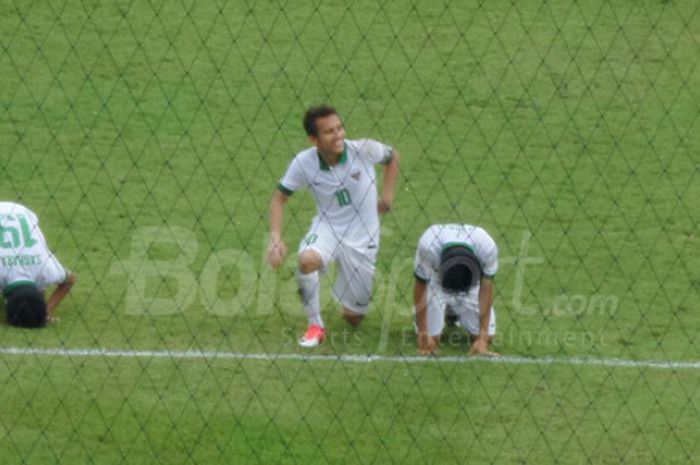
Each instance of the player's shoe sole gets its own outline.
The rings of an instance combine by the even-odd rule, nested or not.
[[[313,348],[319,346],[325,339],[325,329],[317,325],[310,325],[303,337],[299,339],[298,343],[301,347],[308,348]]]

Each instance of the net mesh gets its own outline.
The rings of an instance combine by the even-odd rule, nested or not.
[[[698,453],[700,349],[698,345],[700,280],[698,226],[700,119],[700,3],[676,1],[590,2],[368,1],[105,2],[65,1],[0,2],[0,198],[24,204],[38,214],[51,250],[80,280],[58,310],[61,321],[37,332],[0,325],[0,452],[6,463],[530,463],[690,463]],[[401,170],[393,211],[382,217],[382,237],[369,316],[356,330],[344,322],[330,292],[335,269],[322,279],[322,311],[328,327],[327,342],[310,353],[296,345],[307,324],[296,293],[294,252],[277,271],[265,264],[270,196],[294,154],[309,145],[300,123],[305,108],[325,101],[338,107],[350,138],[372,137],[401,152]],[[470,338],[458,328],[445,331],[437,357],[418,357],[413,324],[413,262],[418,238],[429,225],[458,222],[484,226],[499,246],[499,271],[495,281],[498,330],[493,348],[503,355],[493,361],[469,357]],[[293,252],[316,211],[313,196],[300,191],[285,206],[284,240]]]

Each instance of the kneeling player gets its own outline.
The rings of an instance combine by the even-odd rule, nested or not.
[[[298,342],[303,347],[317,347],[325,338],[325,326],[321,316],[319,287],[320,277],[333,262],[338,264],[338,277],[333,290],[336,298],[343,306],[343,317],[352,325],[358,325],[365,316],[370,300],[380,233],[379,214],[387,212],[391,209],[399,166],[399,155],[392,147],[371,139],[346,140],[343,123],[333,107],[324,105],[308,109],[304,117],[303,125],[313,146],[298,153],[290,164],[270,202],[270,237],[267,256],[268,263],[275,268],[281,265],[286,254],[286,246],[282,240],[282,228],[284,207],[289,197],[298,190],[309,189],[316,199],[317,212],[309,230],[299,247],[297,282],[308,321],[308,329]],[[379,198],[375,168],[377,164],[383,165],[383,190]]]
[[[493,278],[497,270],[497,246],[486,231],[479,227],[460,224],[432,225],[420,238],[416,254],[414,271],[415,277],[414,300],[419,353],[428,354],[435,352],[445,325],[446,309],[470,335],[471,343],[469,354],[498,355],[488,349],[496,330],[496,316],[493,307]]]
[[[32,211],[21,205],[10,202],[0,202],[0,288],[6,300],[5,304],[7,321],[10,325],[31,328],[44,326],[49,322],[57,321],[54,312],[56,307],[68,293],[76,280],[75,275],[64,268],[50,251],[39,227],[37,217]],[[58,284],[46,301],[44,294],[45,288],[53,284]]]

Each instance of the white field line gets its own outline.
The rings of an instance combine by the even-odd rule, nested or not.
[[[86,348],[38,348],[0,347],[0,355],[15,356],[84,357],[106,358],[186,359],[229,360],[292,361],[375,363],[381,362],[422,364],[445,363],[456,363],[463,364],[476,362],[513,365],[570,365],[627,368],[661,369],[678,370],[682,369],[693,370],[700,369],[700,361],[669,361],[635,360],[612,358],[552,357],[541,357],[503,356],[491,358],[481,357],[449,356],[424,357],[418,356],[348,355],[327,355],[292,353],[242,353],[236,352],[191,350],[181,351],[121,350]]]

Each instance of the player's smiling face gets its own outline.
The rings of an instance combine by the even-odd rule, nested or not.
[[[342,122],[336,114],[316,119],[317,136],[309,136],[311,141],[321,153],[333,156],[338,156],[343,153],[344,148],[345,130]]]

